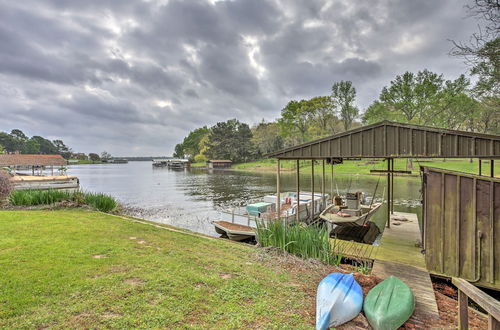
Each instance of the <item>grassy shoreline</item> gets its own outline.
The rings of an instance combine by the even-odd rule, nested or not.
[[[296,277],[278,266],[274,267],[259,261],[254,247],[215,239],[211,240],[170,230],[164,230],[101,213],[78,209],[33,211],[0,211],[0,229],[4,235],[0,236],[0,264],[5,274],[0,279],[0,328],[40,328],[44,327],[85,328],[107,327],[120,328],[140,327],[151,328],[189,328],[282,327],[307,328],[313,324],[314,316],[311,312],[315,300],[299,287],[306,286],[313,290],[308,273]]]
[[[394,164],[395,170],[411,170],[413,175],[419,175],[419,166],[425,166],[434,167],[468,173],[478,174],[478,160],[474,159],[471,163],[469,159],[448,159],[445,161],[442,159],[413,160],[413,168],[409,168],[409,165],[406,159],[395,159]],[[369,170],[387,170],[387,165],[386,161],[366,160],[346,161],[342,164],[338,164],[334,166],[334,174],[371,174]],[[232,168],[233,170],[253,172],[275,172],[277,165],[276,159],[265,159],[246,163],[234,164]],[[283,160],[281,163],[281,171],[286,172],[291,172],[296,170],[296,161],[291,161]],[[311,163],[308,159],[307,161],[300,161],[300,169],[301,173],[311,173]],[[489,175],[490,171],[490,165],[489,161],[484,161],[482,165],[482,171],[483,175]],[[495,162],[495,176],[500,178],[500,161]],[[322,168],[321,163],[318,161],[314,168],[316,175],[321,174]],[[331,172],[330,165],[326,165],[326,175],[329,176]]]

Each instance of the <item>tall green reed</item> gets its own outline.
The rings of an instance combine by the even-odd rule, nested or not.
[[[320,260],[327,264],[336,264],[340,263],[341,256],[337,255],[332,248],[328,230],[323,226],[309,226],[299,223],[295,223],[287,224],[281,221],[276,220],[274,221],[257,221],[257,227],[256,232],[257,240],[262,247],[274,247],[303,258],[315,258]]]

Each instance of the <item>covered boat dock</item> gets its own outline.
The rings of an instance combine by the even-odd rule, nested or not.
[[[496,275],[500,261],[500,240],[493,238],[500,235],[500,185],[485,183],[478,189],[490,192],[482,195],[486,199],[478,203],[477,199],[467,199],[467,203],[473,203],[473,213],[460,209],[459,205],[447,203],[451,199],[469,198],[456,191],[451,197],[443,195],[452,183],[464,194],[474,190],[481,177],[495,183],[495,160],[500,159],[500,135],[492,135],[385,121],[361,127],[268,154],[267,158],[277,158],[277,208],[280,203],[280,160],[295,160],[297,193],[300,189],[300,170],[299,161],[311,161],[312,189],[314,194],[314,162],[320,162],[322,173],[320,191],[325,194],[326,184],[325,175],[327,163],[331,168],[331,192],[333,196],[334,166],[348,160],[371,159],[385,160],[387,166],[386,170],[371,171],[387,177],[387,192],[385,200],[387,204],[386,229],[379,246],[347,241],[335,240],[335,249],[343,255],[359,260],[374,260],[372,272],[380,277],[409,275],[401,278],[414,282],[417,295],[417,311],[431,316],[437,316],[436,304],[428,271],[447,277],[460,277],[464,274],[489,274],[486,278],[470,276],[466,278],[478,285],[500,290],[500,276]],[[394,174],[408,174],[408,171],[394,171],[394,158],[418,159],[447,158],[479,159],[477,176],[464,175],[472,178],[452,181],[443,181],[451,174],[439,173],[443,180],[428,180],[427,185],[421,185],[424,196],[422,202],[424,211],[420,222],[415,214],[402,214],[413,221],[400,223],[392,228],[391,223],[396,224],[395,218],[402,215],[394,211]],[[451,243],[444,226],[450,224],[453,216],[464,223],[460,228],[467,228],[468,232],[458,233],[463,241],[469,237],[468,252],[463,252],[457,247],[457,255],[452,254],[453,249],[447,246],[459,246],[458,241]],[[444,263],[445,255],[452,264],[460,265],[460,272]],[[484,173],[481,166],[484,161],[490,162],[490,173]],[[424,188],[436,194],[432,199],[425,197]],[[489,249],[489,253],[482,252],[476,241]],[[462,217],[457,216],[461,211],[469,213]],[[422,168],[421,174],[425,181],[426,174]],[[485,209],[477,211],[482,204]]]

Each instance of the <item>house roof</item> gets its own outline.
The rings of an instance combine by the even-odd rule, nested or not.
[[[266,157],[273,157],[283,159],[314,159],[337,158],[387,158],[398,157],[403,158],[407,157],[412,158],[496,158],[500,157],[500,135],[485,134],[417,125],[399,123],[388,121],[383,121],[378,123],[361,127],[320,139],[277,151],[266,155]]]
[[[59,166],[66,165],[67,161],[60,155],[42,155],[20,154],[0,154],[0,166]]]

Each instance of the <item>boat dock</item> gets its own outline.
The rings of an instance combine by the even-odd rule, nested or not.
[[[421,252],[421,235],[417,215],[411,213],[395,212],[391,216],[391,227],[385,229],[379,246],[341,240],[337,239],[335,248],[337,252],[342,253],[344,256],[360,260],[373,260],[372,274],[384,279],[392,275],[397,277],[406,283],[414,291],[416,300],[415,315],[420,316],[424,315],[428,318],[438,318],[439,316],[437,305],[430,277],[426,267],[424,255]]]

